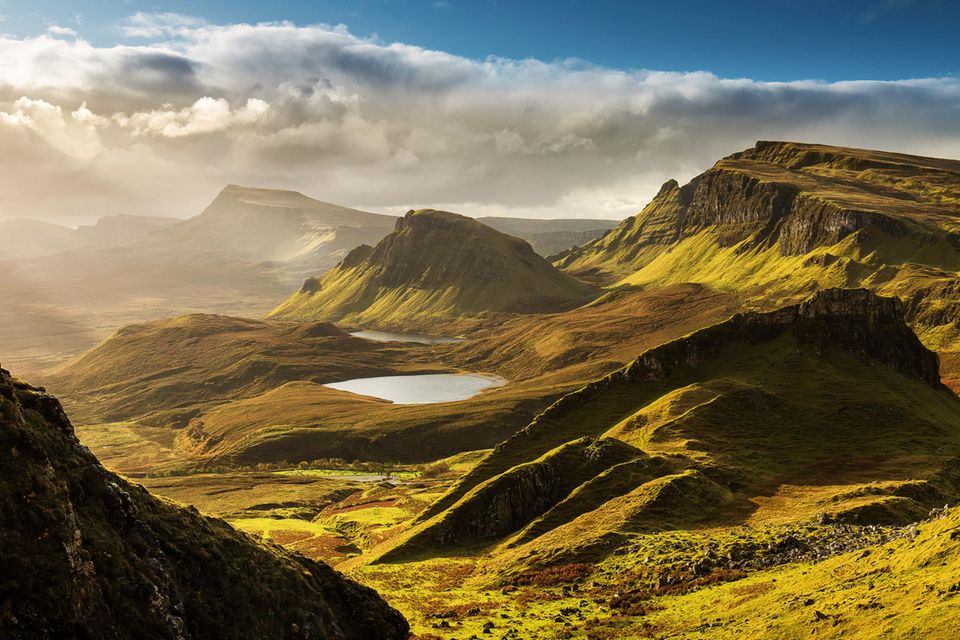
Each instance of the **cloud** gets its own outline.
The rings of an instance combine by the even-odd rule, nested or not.
[[[98,155],[102,150],[102,145],[96,129],[104,121],[93,114],[84,105],[70,114],[64,114],[60,107],[41,100],[33,100],[23,97],[14,102],[14,109],[10,112],[0,111],[0,124],[15,128],[22,128],[32,132],[52,149],[68,157],[82,162],[90,160]]]
[[[141,38],[146,39],[182,35],[189,36],[191,30],[206,24],[205,20],[197,17],[170,12],[156,13],[138,12],[122,22],[118,29],[119,33],[128,38]]]
[[[298,26],[288,23],[216,25],[178,14],[137,14],[122,24],[124,37],[144,39],[138,45],[95,46],[79,37],[0,38],[0,148],[30,148],[31,164],[9,163],[5,170],[23,208],[8,215],[90,216],[121,211],[186,215],[198,211],[226,181],[298,189],[328,201],[398,212],[414,206],[442,206],[467,213],[551,216],[621,217],[639,210],[667,178],[687,179],[719,158],[763,139],[794,139],[960,157],[960,79],[913,79],[891,82],[770,82],[720,78],[705,72],[680,73],[602,68],[579,60],[543,61],[494,58],[474,60],[404,44],[358,38],[341,26]],[[91,207],[89,193],[105,194]],[[155,176],[170,176],[175,190]]]
[[[74,29],[57,25],[52,25],[47,28],[47,33],[53,36],[73,37],[77,37],[78,33]]]
[[[134,136],[152,135],[173,138],[220,132],[236,126],[255,124],[269,114],[270,106],[262,100],[251,98],[241,107],[233,110],[225,99],[218,99],[203,97],[187,108],[176,110],[165,109],[134,113],[130,117],[123,114],[116,114],[113,119],[118,125],[129,129]]]

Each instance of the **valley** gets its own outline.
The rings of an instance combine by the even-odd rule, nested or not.
[[[134,313],[120,287],[96,322],[115,325],[85,352],[62,356],[102,330],[87,323],[83,340],[37,342],[47,353],[24,368],[62,402],[80,441],[124,483],[219,519],[265,543],[330,565],[376,592],[407,619],[415,638],[677,638],[925,636],[939,624],[957,624],[955,561],[960,491],[960,362],[957,272],[960,267],[960,162],[822,145],[763,142],[728,157],[684,186],[670,180],[641,212],[615,226],[565,220],[549,238],[538,224],[419,209],[397,218],[345,209],[292,193],[229,186],[201,216],[157,228],[127,247],[136,265],[198,265],[185,287],[166,313]],[[14,269],[74,268],[99,249],[72,249],[54,256],[11,258]],[[124,266],[124,277],[140,282],[141,271]]]

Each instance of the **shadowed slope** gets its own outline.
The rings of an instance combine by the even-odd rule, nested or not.
[[[222,521],[165,502],[103,469],[89,451],[78,443],[58,401],[0,370],[0,615],[0,635],[6,638],[172,638],[317,638],[333,640],[406,639],[407,623],[371,590],[347,580],[328,567],[273,547],[260,546]]]

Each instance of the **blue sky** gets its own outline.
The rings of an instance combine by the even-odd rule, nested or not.
[[[688,180],[725,156],[764,140],[790,140],[960,158],[959,0],[776,0],[637,2],[602,0],[523,2],[498,0],[322,0],[310,2],[139,0],[0,0],[0,147],[6,161],[0,175],[0,216],[88,222],[103,214],[132,213],[185,216],[197,213],[228,183],[300,190],[319,199],[373,211],[399,213],[412,208],[433,207],[480,216],[621,218],[638,212],[667,179]]]
[[[3,32],[23,37],[38,34],[51,24],[70,27],[95,44],[108,45],[121,40],[115,24],[135,12],[172,12],[199,16],[217,24],[287,20],[300,24],[345,24],[352,33],[364,37],[376,35],[385,42],[403,42],[472,58],[498,57],[551,59],[575,57],[606,67],[682,71],[707,70],[722,77],[777,81],[804,79],[836,80],[941,77],[959,72],[960,51],[960,2],[945,0],[749,0],[720,1],[532,0],[325,0],[274,2],[246,0],[151,1],[135,0],[0,0]]]

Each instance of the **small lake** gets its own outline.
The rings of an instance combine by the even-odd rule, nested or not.
[[[463,340],[457,338],[416,334],[396,333],[376,331],[360,330],[362,331],[349,332],[351,336],[378,342],[402,342],[426,344],[445,344],[462,342]]]
[[[361,378],[323,385],[335,389],[388,400],[396,404],[421,404],[450,402],[464,400],[474,396],[484,389],[502,386],[507,382],[497,377],[465,374],[425,374],[421,375],[411,375]]]

